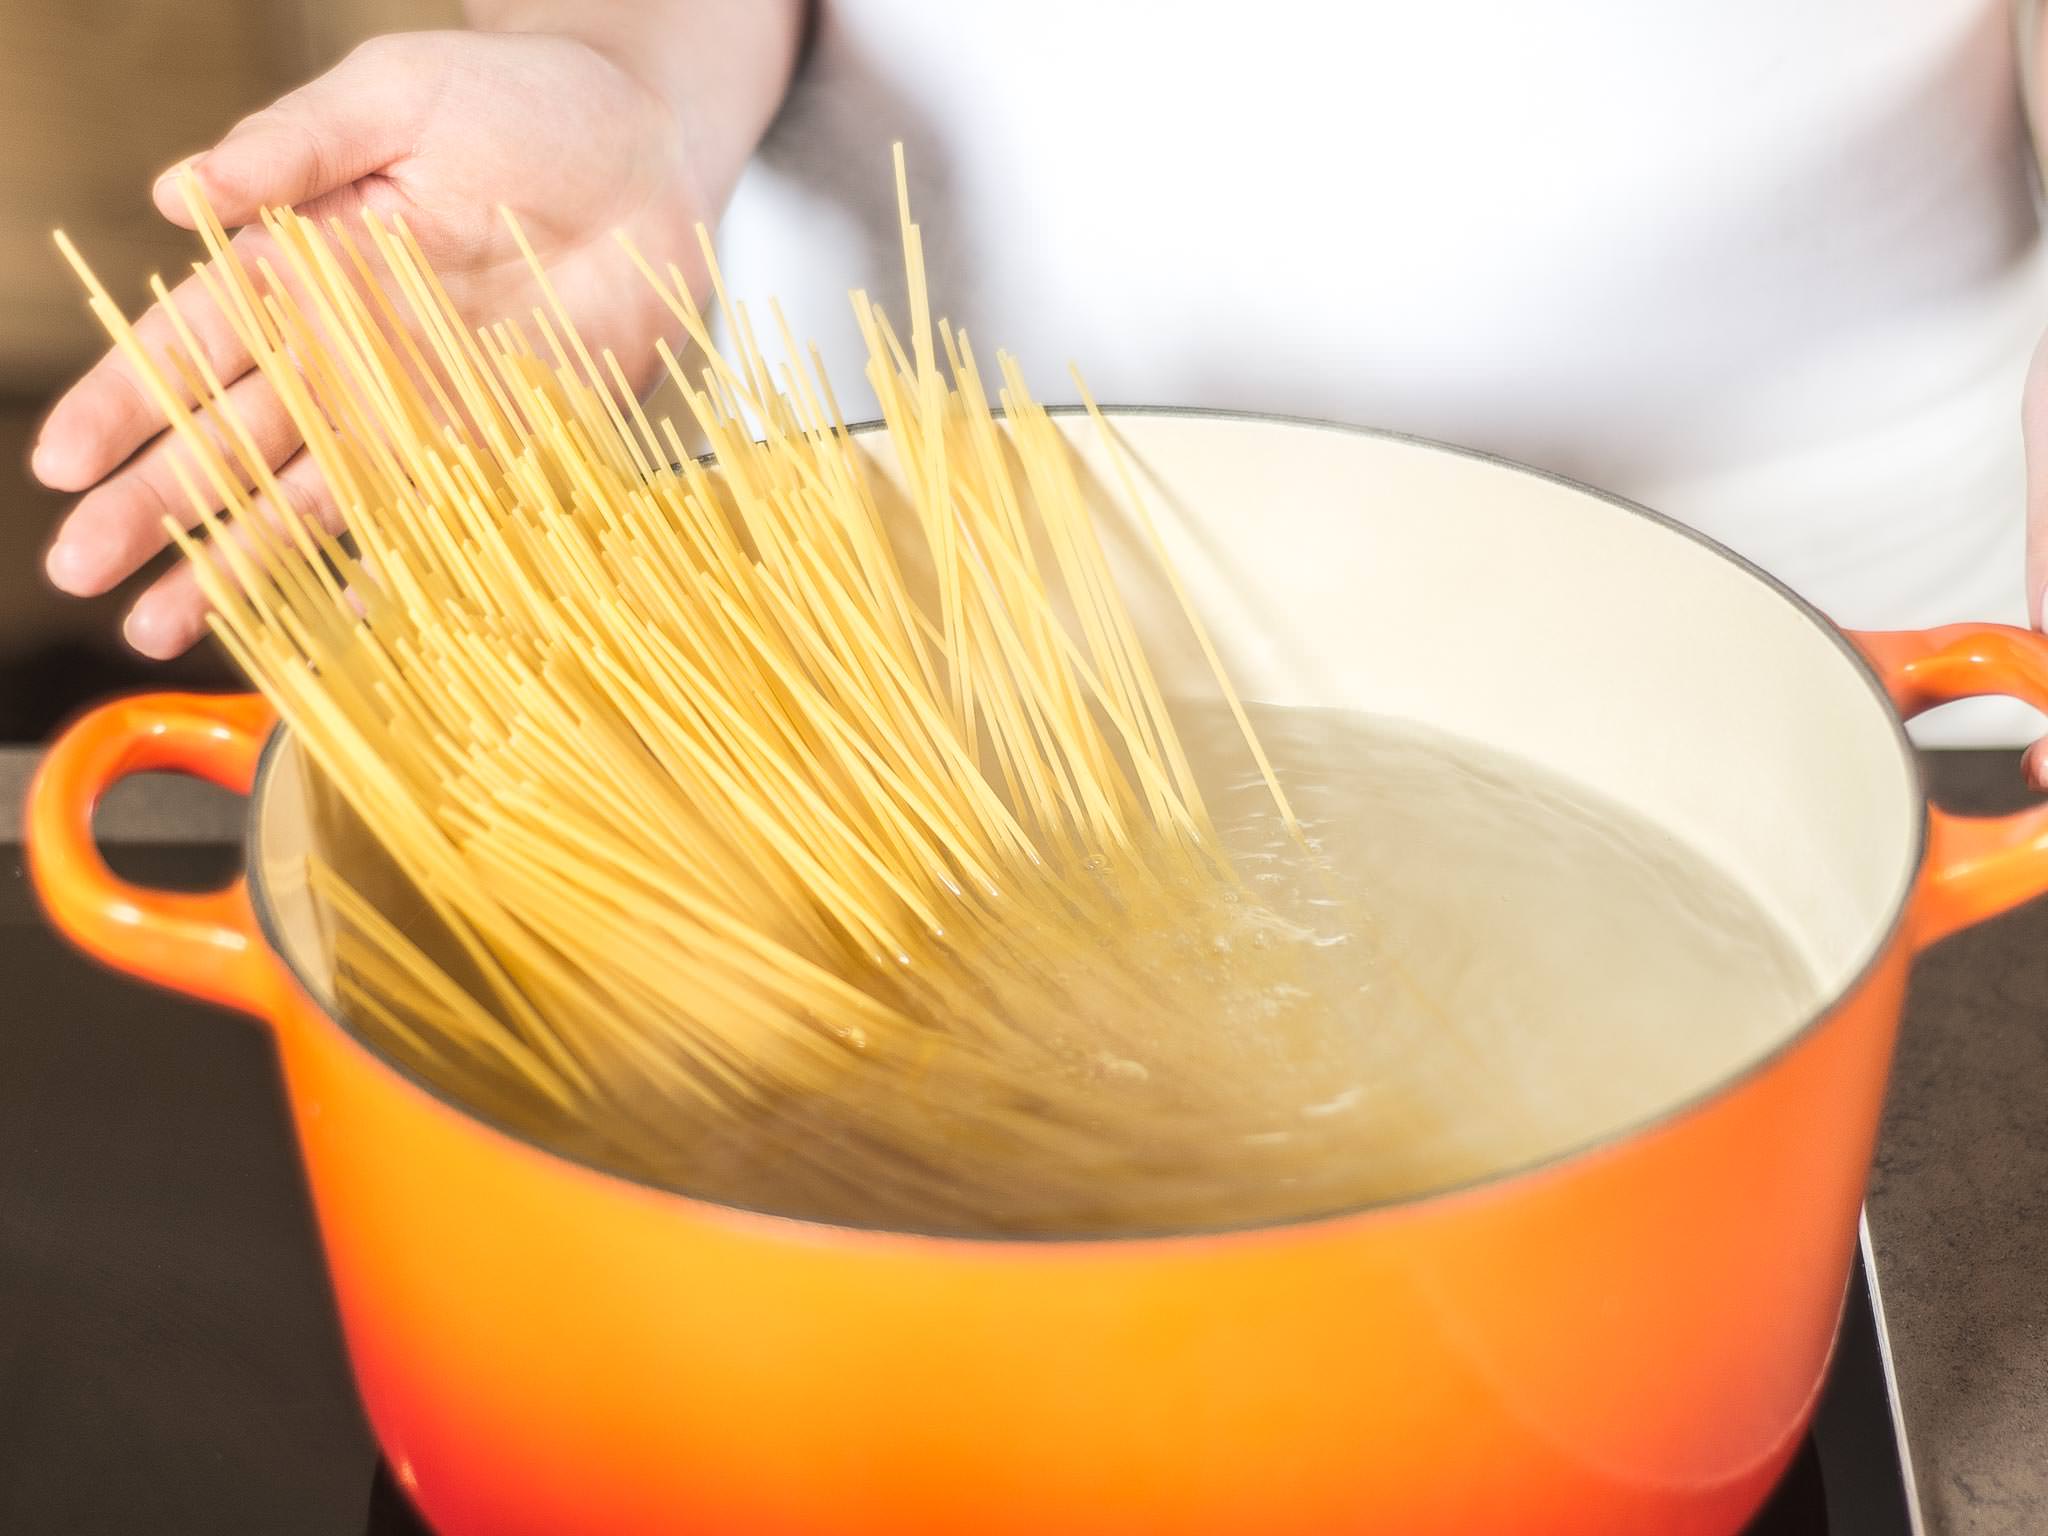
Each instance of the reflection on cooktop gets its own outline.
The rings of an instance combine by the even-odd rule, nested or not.
[[[1819,1457],[1810,1435],[1766,1508],[1742,1536],[1834,1536],[1851,1528],[1829,1520]],[[408,1502],[381,1460],[373,1479],[366,1536],[434,1536]]]
[[[1764,1510],[1752,1521],[1743,1536],[1829,1536],[1844,1529],[1829,1518],[1825,1487],[1814,1438],[1809,1434]]]

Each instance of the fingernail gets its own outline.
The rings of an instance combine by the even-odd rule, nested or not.
[[[153,192],[161,191],[176,181],[180,173],[188,169],[196,171],[204,155],[194,155],[181,160],[162,172],[153,184]]]
[[[161,626],[155,615],[138,606],[131,611],[124,622],[123,629],[124,638],[131,648],[146,656],[154,657],[158,655],[157,647],[161,640]]]
[[[59,540],[49,550],[45,559],[45,572],[52,584],[64,591],[72,591],[80,584],[84,572],[80,569],[81,553],[73,541]]]

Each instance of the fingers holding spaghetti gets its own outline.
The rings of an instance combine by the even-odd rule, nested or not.
[[[42,431],[31,464],[38,479],[54,490],[83,491],[95,486],[164,428],[163,413],[130,358],[112,349],[58,401]],[[196,273],[169,294],[208,367],[221,382],[232,382],[250,370],[252,358]],[[161,302],[135,323],[136,338],[153,359],[162,359],[179,345],[176,326]],[[237,256],[252,262],[266,249],[267,235],[252,229],[234,241]],[[189,388],[174,370],[165,375],[180,392],[187,410],[195,403]]]
[[[191,484],[205,485],[188,448],[167,431],[81,499],[64,519],[46,557],[46,572],[58,589],[77,596],[94,596],[108,591],[161,552],[168,542],[167,518],[189,528],[198,517],[179,481],[180,470]],[[228,387],[224,395],[262,464],[274,471],[300,448],[299,432],[268,380],[250,372]],[[240,457],[245,445],[224,443],[220,427],[209,417],[200,417],[200,428],[230,462]],[[224,498],[213,496],[208,511],[220,510]]]
[[[206,634],[208,604],[193,563],[183,560],[139,597],[124,626],[124,637],[135,650],[154,659],[171,659],[187,650]],[[242,518],[214,523],[212,538],[233,540],[240,549],[250,550],[263,535],[247,524],[249,516],[261,519],[271,532],[271,542],[291,537],[285,530],[291,521],[310,523],[336,535],[343,530],[343,518],[315,460],[300,450],[278,469],[273,480],[284,507],[269,495],[259,497]],[[193,520],[188,514],[179,519],[189,525]]]

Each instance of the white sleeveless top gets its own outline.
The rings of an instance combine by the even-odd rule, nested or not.
[[[741,295],[780,296],[798,333],[818,338],[850,414],[866,404],[846,290],[864,285],[900,314],[902,283],[888,146],[905,141],[937,306],[991,352],[1012,349],[1045,399],[1070,399],[1070,359],[1104,401],[1214,405],[1380,425],[1483,448],[1603,486],[1689,522],[1773,572],[1848,627],[1909,627],[1972,617],[2024,622],[2019,388],[2048,304],[2007,0],[1732,0],[1684,6],[1627,0],[1268,0],[1052,1],[999,7],[962,0],[824,0],[809,59],[720,229],[728,277]],[[1930,739],[2019,740],[2032,713],[1993,707],[1951,717]]]

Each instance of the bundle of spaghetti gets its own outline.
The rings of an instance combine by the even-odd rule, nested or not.
[[[161,280],[152,284],[177,340],[154,356],[63,237],[99,317],[180,438],[176,467],[199,527],[171,527],[209,597],[213,630],[429,917],[408,932],[356,891],[348,836],[323,850],[312,879],[337,929],[335,990],[352,1023],[386,1050],[535,1134],[682,1188],[851,1219],[1091,1224],[1199,1218],[1209,1184],[1195,1175],[1221,1085],[1152,1047],[1200,1004],[1198,979],[1130,975],[1101,939],[1132,927],[1200,934],[1239,898],[1064,433],[1002,354],[992,397],[967,336],[930,317],[919,229],[901,208],[912,321],[907,344],[866,294],[853,295],[895,480],[844,421],[822,363],[773,315],[785,357],[773,365],[703,240],[724,345],[681,271],[627,251],[677,320],[696,367],[663,342],[659,355],[710,455],[695,458],[670,420],[650,421],[615,357],[588,351],[514,222],[545,303],[528,318],[469,329],[401,219],[321,226],[286,210],[261,215],[275,258],[246,264],[189,179],[185,193],[209,252],[198,277],[292,418],[343,515],[341,534],[297,513]],[[1099,411],[1088,401],[1138,534],[1165,574],[1283,816],[1287,804]]]

